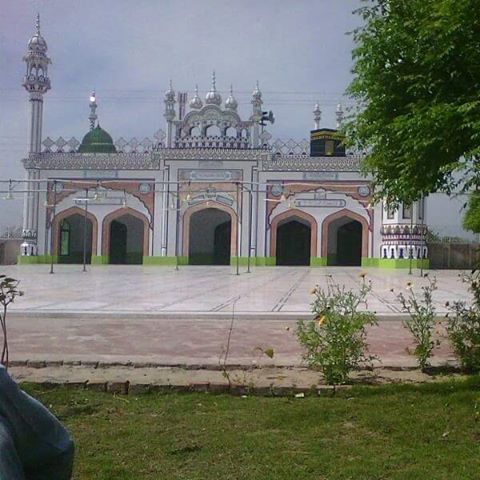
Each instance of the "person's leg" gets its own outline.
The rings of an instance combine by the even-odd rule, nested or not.
[[[4,420],[0,416],[0,480],[25,480],[24,472],[9,430],[6,425]]]

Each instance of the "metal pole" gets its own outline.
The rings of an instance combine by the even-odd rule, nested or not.
[[[421,227],[420,231],[421,239],[421,248],[420,261],[421,277],[423,277],[424,273],[423,274],[424,266],[423,268],[424,258],[424,245],[425,239],[424,230],[425,202],[425,198],[422,194],[421,201]]]
[[[410,221],[411,219],[410,226],[410,239],[409,258],[409,270],[408,274],[411,275],[412,273],[413,252],[413,236],[412,232],[413,226],[413,201],[410,206],[411,212],[410,211],[411,216]]]
[[[53,228],[56,211],[56,200],[57,202],[56,195],[56,179],[53,182],[53,199],[52,216],[50,222],[50,272],[48,273],[53,274],[54,272],[54,261],[53,257],[54,253],[53,251],[54,247],[54,236],[55,232]],[[48,204],[48,199],[47,202]]]
[[[236,275],[239,275],[239,254],[240,256],[239,247],[240,224],[239,210],[240,196],[239,192],[240,190],[240,186],[239,182],[236,182],[236,190],[237,210],[236,208],[237,220],[236,251]]]
[[[247,273],[251,273],[251,259],[252,229],[252,209],[253,205],[252,190],[250,189],[248,190],[249,194],[249,218],[248,223],[249,227],[248,232],[249,236],[248,247],[248,258],[247,269]]]
[[[175,270],[178,271],[179,269],[178,249],[179,247],[179,228],[180,206],[181,205],[180,198],[180,191],[177,184],[177,204],[175,220],[176,218],[175,246],[175,253],[176,261]]]
[[[87,238],[87,224],[88,202],[88,187],[85,191],[85,201],[84,216],[84,220],[83,237],[84,235],[83,244],[83,272],[86,272],[86,260]]]

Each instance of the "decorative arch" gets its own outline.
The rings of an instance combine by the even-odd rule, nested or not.
[[[235,211],[231,208],[216,201],[209,200],[190,207],[184,212],[182,226],[183,224],[182,247],[183,256],[188,256],[189,254],[190,221],[192,215],[197,212],[206,209],[214,208],[223,211],[230,215],[231,219],[231,255],[232,257],[237,255],[237,244],[236,240],[237,234],[237,216]]]
[[[53,243],[53,247],[54,255],[59,255],[59,227],[62,221],[75,214],[82,216],[85,216],[85,210],[75,206],[64,210],[60,212],[54,217],[52,225]],[[91,221],[92,225],[92,255],[97,255],[98,222],[96,216],[87,210],[87,219]]]
[[[343,217],[346,217],[352,220],[358,221],[362,226],[362,257],[368,257],[369,229],[369,225],[366,219],[360,215],[346,208],[345,208],[327,216],[322,223],[321,253],[321,256],[326,258],[328,254],[328,231],[330,224],[334,221]]]
[[[291,218],[292,219],[299,218],[309,223],[311,230],[310,253],[311,257],[317,257],[317,239],[318,225],[316,219],[311,215],[298,209],[290,209],[274,217],[271,223],[271,232],[270,251],[272,257],[276,257],[277,250],[277,230],[280,222]]]
[[[130,215],[142,221],[144,225],[143,252],[144,257],[149,255],[149,239],[150,223],[147,217],[140,212],[129,207],[123,207],[116,210],[105,216],[102,223],[102,255],[107,256],[109,255],[110,236],[110,225],[116,219],[126,215]]]

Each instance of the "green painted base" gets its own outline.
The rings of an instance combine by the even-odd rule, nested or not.
[[[143,265],[150,266],[176,266],[177,262],[176,257],[168,256],[144,256],[143,259]]]
[[[315,267],[322,267],[327,266],[327,258],[323,257],[310,257],[310,266]]]
[[[276,264],[276,257],[255,257],[253,258],[252,259],[252,265],[261,266],[275,266]]]
[[[43,264],[50,264],[52,259],[51,255],[40,255],[36,256],[17,256],[17,264],[20,265]],[[54,263],[58,263],[58,256],[55,255],[53,258]]]
[[[109,256],[99,255],[101,256],[92,256],[91,260],[91,264],[94,265],[108,265],[109,263]]]
[[[236,266],[237,264],[237,258],[238,258],[238,264],[241,266],[247,266],[248,264],[248,257],[236,257],[231,257],[230,261],[230,265],[232,266]],[[254,258],[250,258],[250,265],[254,265],[255,264],[255,260]]]
[[[424,269],[429,269],[429,259],[393,259],[371,258],[362,258],[362,267],[388,268],[397,269],[399,268],[406,269],[411,267],[417,269],[423,268]]]

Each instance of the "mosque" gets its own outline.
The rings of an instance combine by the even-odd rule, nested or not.
[[[50,61],[37,17],[36,33],[29,41],[25,57],[26,69],[23,85],[28,92],[31,109],[29,154],[23,161],[26,172],[23,235],[19,263],[73,263],[167,265],[226,265],[271,266],[280,265],[409,267],[429,264],[425,236],[427,229],[424,202],[400,206],[395,210],[386,209],[382,204],[372,205],[372,183],[360,173],[361,157],[346,152],[337,130],[343,119],[342,107],[337,107],[337,129],[322,128],[320,107],[316,105],[313,112],[315,129],[310,132],[310,141],[274,141],[264,126],[275,119],[266,110],[258,82],[251,95],[251,109],[247,118],[241,118],[232,88],[225,101],[217,89],[215,73],[209,90],[203,100],[196,89],[190,100],[185,92],[175,92],[171,83],[164,96],[164,130],[158,130],[153,139],[114,139],[98,123],[96,93],[90,96],[90,128],[82,140],[42,138],[43,98],[51,87],[48,71]]]

